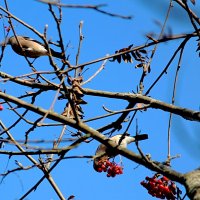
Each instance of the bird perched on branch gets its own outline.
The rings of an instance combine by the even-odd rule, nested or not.
[[[134,136],[130,136],[130,134],[119,134],[109,138],[109,139],[113,141],[116,145],[116,146],[118,145],[123,148],[126,148],[128,144],[138,141],[148,139],[148,135],[147,134],[143,134]],[[113,151],[113,149],[109,149],[108,147],[103,144],[100,144],[97,149],[95,154],[94,163],[93,161],[93,166],[96,171],[98,171],[99,162],[103,162],[109,159],[110,158],[115,157],[117,155],[116,152]]]
[[[47,49],[44,44],[43,44],[36,40],[32,39],[28,37],[22,36],[13,36],[9,38],[7,44],[10,44],[12,48],[17,54],[28,57],[33,58],[37,58],[41,56],[45,56],[49,55],[49,53]],[[50,48],[51,54],[54,58],[55,57],[62,59],[63,57],[62,53],[57,52]]]

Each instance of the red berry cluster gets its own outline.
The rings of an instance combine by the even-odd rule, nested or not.
[[[149,194],[157,198],[170,200],[174,200],[176,199],[177,189],[176,184],[167,178],[168,177],[162,176],[160,179],[160,175],[156,174],[151,178],[147,176],[144,181],[141,182],[141,185],[147,189]]]
[[[105,161],[100,160],[98,163],[98,166],[97,171],[100,172],[107,172],[107,177],[115,177],[117,175],[123,174],[123,170],[122,166],[118,165],[114,162],[110,162],[109,160],[105,160]]]

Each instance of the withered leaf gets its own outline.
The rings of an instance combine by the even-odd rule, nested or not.
[[[145,58],[141,55],[139,51],[137,51],[135,52],[140,62],[144,62],[145,60]]]
[[[136,65],[135,68],[139,68],[143,67],[143,63],[140,63]]]
[[[116,57],[116,58],[119,64],[120,62],[121,64],[121,55],[117,56]]]
[[[140,53],[147,54],[147,51],[144,49],[140,49],[138,50]]]
[[[117,59],[117,56],[115,56],[112,58],[113,59],[108,61],[113,62]]]
[[[127,55],[126,54],[122,54],[122,57],[125,63],[127,63],[128,62],[127,57]]]
[[[81,106],[77,105],[75,107],[76,111],[81,113],[84,114],[83,110],[82,110]]]
[[[131,54],[134,58],[136,61],[140,61],[140,60],[137,56],[133,50],[131,53]]]
[[[76,197],[74,195],[70,195],[67,200],[72,200]]]
[[[132,56],[134,59],[134,60],[138,61],[143,62],[145,61],[145,57],[144,57],[140,54],[145,54],[146,56],[147,52],[145,49],[142,49],[138,50],[137,52],[137,50],[125,53],[121,55],[115,56],[114,56],[112,60],[109,60],[112,62],[116,60],[117,60],[118,63],[121,63],[122,58],[124,62],[127,63],[132,63],[133,61]],[[115,50],[115,54],[120,53],[121,53],[131,50],[131,49],[133,46],[133,44],[129,45],[129,46],[116,51]]]
[[[133,62],[131,57],[129,53],[125,53],[127,54],[123,54],[122,57],[125,63],[129,63],[128,62],[132,63]]]
[[[71,108],[66,107],[62,113],[60,114],[66,117],[67,117],[71,118],[70,117]]]
[[[129,53],[126,54],[127,58],[127,61],[131,63],[133,62],[133,61]]]
[[[81,85],[80,84],[83,80],[83,79],[80,75],[79,77],[72,79],[72,89],[75,94],[79,97],[83,97],[84,95],[82,91],[81,90]]]
[[[132,44],[128,46],[129,51],[133,46],[133,44]]]
[[[148,69],[148,73],[152,72],[151,71],[151,66],[149,65]]]
[[[76,104],[87,104],[87,102],[80,98],[76,100]]]
[[[135,51],[136,56],[139,58],[141,58],[142,57],[139,51]]]
[[[119,50],[120,53],[126,51],[130,49],[128,48],[123,48]]]
[[[73,88],[73,92],[80,97],[83,97],[85,95],[83,93],[80,89],[80,87],[76,86]]]

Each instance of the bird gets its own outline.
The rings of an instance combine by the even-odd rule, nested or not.
[[[129,136],[131,135],[127,133],[125,134],[119,134],[114,136],[110,138],[109,139],[113,141],[116,145],[119,145],[119,147],[126,148],[129,143],[130,145],[130,143],[142,140],[144,140],[148,139],[148,134],[144,134],[132,136]],[[117,155],[115,151],[115,154],[112,149],[110,149],[106,146],[104,144],[100,144],[97,149],[94,157],[93,164],[93,168],[96,170],[94,171],[98,171],[99,164],[98,166],[99,161],[103,161],[102,162],[106,161],[110,158],[115,157]]]
[[[48,50],[46,49],[45,45],[38,41],[28,37],[24,36],[21,36],[17,35],[19,36],[11,36],[8,40],[7,44],[11,45],[12,48],[14,52],[22,56],[25,56],[31,58],[37,58],[41,56],[48,56],[49,54]],[[51,54],[54,57],[62,59],[63,58],[63,54],[59,52],[57,52],[50,48]]]

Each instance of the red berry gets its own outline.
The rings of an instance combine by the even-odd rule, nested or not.
[[[147,192],[154,197],[155,195],[156,197],[156,193],[154,191],[150,190]]]
[[[175,200],[175,196],[171,193],[165,195],[166,199],[171,200]]]
[[[163,181],[168,182],[170,180],[165,176],[164,176],[160,179]]]
[[[0,103],[0,111],[4,110],[3,109],[3,107]]]
[[[159,198],[163,197],[162,196],[162,194],[163,193],[160,192],[156,193],[156,197]]]
[[[101,167],[100,167],[96,170],[101,173],[103,171]]]
[[[155,188],[155,183],[151,181],[149,183],[150,188],[153,189]]]
[[[105,169],[103,169],[104,172],[108,172],[107,171],[106,167]]]
[[[175,183],[171,182],[171,184],[169,186],[170,191],[174,194],[176,194],[176,190],[177,188]]]
[[[145,180],[149,181],[151,179],[147,176],[146,175]]]
[[[105,165],[107,166],[111,166],[110,160],[109,162],[107,159]]]
[[[157,184],[162,185],[163,184],[162,180],[158,179],[160,180],[157,180]]]
[[[165,190],[165,186],[160,184],[159,186],[158,184],[158,187],[159,191],[164,192]]]
[[[164,186],[163,189],[163,193],[166,195],[171,193],[168,186]]]
[[[107,176],[108,177],[110,177],[112,175],[108,173]]]
[[[143,186],[147,184],[145,181],[142,181],[139,183]]]
[[[102,169],[105,169],[106,167],[103,163],[101,166]]]

